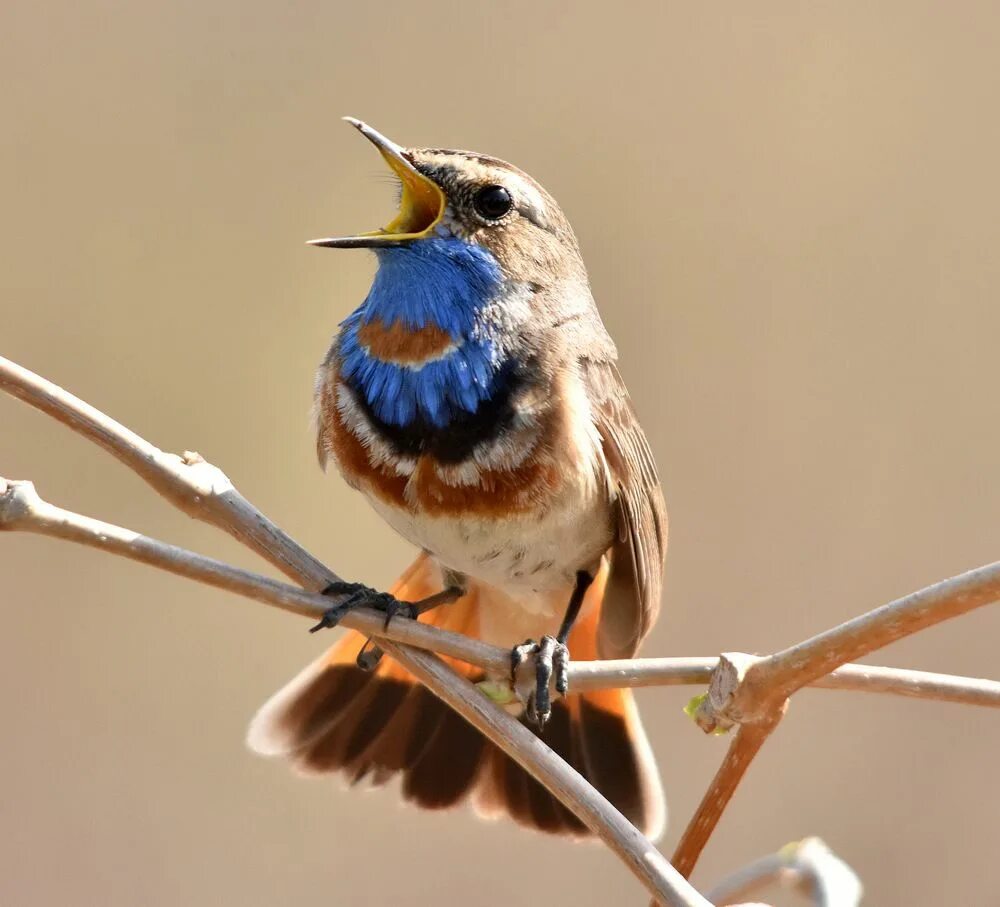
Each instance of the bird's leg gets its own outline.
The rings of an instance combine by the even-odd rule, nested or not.
[[[511,650],[511,680],[514,685],[519,667],[529,658],[535,658],[535,690],[528,696],[526,707],[528,718],[542,730],[551,713],[550,681],[554,678],[556,691],[563,696],[568,692],[568,668],[570,656],[566,641],[577,618],[587,590],[593,581],[593,575],[586,571],[577,571],[576,580],[563,621],[556,636],[546,635],[537,643],[530,639]]]
[[[381,612],[385,615],[384,625],[386,629],[394,617],[401,615],[413,619],[439,605],[453,602],[463,594],[463,590],[455,586],[450,586],[435,594],[413,602],[400,601],[392,594],[376,590],[361,583],[339,582],[332,583],[320,592],[325,596],[348,596],[345,600],[327,610],[319,622],[311,628],[309,632],[316,632],[322,629],[335,627],[346,614],[358,608],[369,607]]]
[[[363,584],[339,581],[329,585],[320,593],[327,596],[348,596],[345,600],[327,610],[317,624],[309,630],[314,633],[322,629],[335,627],[346,614],[359,607],[370,607],[383,613],[385,617],[383,626],[387,628],[393,618],[400,615],[413,619],[440,605],[453,602],[464,594],[464,589],[454,583],[439,592],[413,602],[402,602],[389,593],[381,592]],[[357,656],[357,665],[368,672],[375,669],[384,652],[368,638]]]
[[[415,620],[422,614],[440,605],[452,603],[465,594],[465,589],[458,585],[450,585],[441,591],[418,601],[398,604],[409,609],[408,616]],[[385,652],[369,636],[356,657],[356,663],[359,668],[367,672],[375,671]],[[386,619],[385,626],[387,626],[392,617],[390,614]]]
[[[388,593],[382,592],[361,583],[338,581],[327,585],[320,594],[330,597],[346,596],[343,601],[325,611],[319,622],[309,629],[312,634],[322,629],[335,628],[342,618],[351,611],[361,607],[369,607],[382,612],[386,615],[385,623],[386,627],[391,619],[402,611],[404,604]]]

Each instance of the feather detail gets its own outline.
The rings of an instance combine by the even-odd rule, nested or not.
[[[419,328],[411,328],[398,321],[388,324],[380,318],[371,318],[356,328],[357,341],[374,359],[405,365],[419,365],[440,357],[454,348],[456,341],[448,332],[431,322]]]
[[[609,581],[608,605],[604,610],[599,636],[601,658],[632,658],[659,613],[663,569],[667,540],[667,515],[656,467],[647,441],[639,424],[623,381],[614,362],[610,360],[587,359],[581,363],[596,426],[602,443],[612,498],[616,501],[618,532],[613,551],[614,568]]]
[[[325,655],[313,662],[259,710],[248,732],[248,746],[263,755],[288,757],[304,774],[338,772],[352,785],[365,780],[377,787],[399,773],[403,798],[429,810],[453,807],[471,798],[479,815],[492,818],[507,814],[521,824],[550,833],[583,836],[590,832],[527,773],[387,657],[373,674],[362,672],[353,664],[364,638],[350,631]],[[630,690],[577,695],[556,702],[544,740],[600,790],[639,828],[654,837],[662,833],[665,816],[663,793]],[[473,584],[463,599],[430,612],[422,620],[456,632],[479,636],[480,615],[511,607],[511,600],[488,587]],[[442,585],[435,563],[423,553],[391,591],[400,598],[412,600],[434,594]],[[584,609],[595,618],[581,619],[570,638],[571,649],[585,658],[596,650],[596,615],[603,582],[594,583],[594,598]],[[474,680],[481,676],[477,670],[448,659],[459,672]]]

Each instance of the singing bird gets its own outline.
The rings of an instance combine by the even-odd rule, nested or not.
[[[617,351],[597,311],[575,235],[557,203],[534,179],[502,160],[469,151],[402,148],[359,120],[347,118],[376,147],[400,183],[399,214],[380,231],[312,242],[321,247],[373,249],[379,265],[367,298],[342,324],[317,374],[314,397],[320,462],[333,461],[348,484],[362,492],[383,519],[422,552],[387,595],[358,584],[338,584],[330,593],[351,593],[320,625],[331,626],[349,608],[363,603],[424,620],[511,649],[511,670],[520,694],[513,709],[642,831],[654,837],[663,830],[666,809],[658,773],[630,690],[567,692],[568,655],[583,659],[632,657],[658,615],[667,532],[666,515],[657,469],[617,366]],[[400,774],[405,798],[425,808],[445,808],[470,799],[482,816],[505,815],[539,830],[583,837],[587,829],[537,782],[388,658],[375,662],[364,639],[352,631],[265,703],[250,727],[249,744],[260,753],[286,756],[305,772],[341,772],[352,782],[383,783]],[[454,661],[453,665],[475,681],[497,680]]]

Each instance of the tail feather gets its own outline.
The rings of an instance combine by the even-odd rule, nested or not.
[[[477,812],[486,817],[508,815],[520,823],[545,832],[577,836],[590,834],[584,825],[527,772],[423,687],[404,669],[386,657],[372,674],[359,670],[354,662],[364,640],[354,632],[347,634],[268,701],[255,716],[248,734],[249,747],[263,754],[287,756],[304,773],[340,772],[352,784],[380,785],[399,775],[404,798],[428,810],[453,807],[471,796]],[[571,696],[555,702],[543,739],[592,783],[644,832],[657,837],[666,820],[663,797],[652,756],[630,690],[607,690]],[[485,590],[474,589],[461,600],[428,613],[429,623],[469,635],[477,635],[479,607],[489,607]],[[440,590],[437,567],[422,554],[391,591],[402,600],[417,600]],[[568,642],[574,658],[595,659],[599,608],[586,608]],[[476,680],[482,673],[461,663],[451,663],[466,676]],[[603,582],[595,583],[595,598],[603,592]]]
[[[405,773],[403,785],[404,797],[427,809],[442,809],[457,805],[468,793],[474,785],[487,741],[459,715],[435,699],[434,703],[441,717],[436,731],[417,761]]]
[[[580,836],[589,834],[587,827],[543,786],[512,759],[496,747],[490,745],[483,773],[483,780],[473,795],[477,812],[484,817],[493,818],[507,813],[518,822],[546,832]],[[545,729],[545,739],[548,745],[582,773],[582,758],[566,702],[558,701],[553,704],[552,715]]]
[[[409,688],[402,681],[381,679],[377,682],[364,684],[348,704],[339,710],[339,714],[327,727],[323,734],[301,751],[298,757],[304,769],[315,772],[342,770],[351,775],[353,765],[378,735],[385,721],[394,714]],[[340,672],[361,673],[355,669],[337,666],[334,670]],[[353,686],[356,680],[352,677],[342,682],[345,687]]]
[[[662,834],[666,823],[666,804],[654,757],[642,724],[633,694],[630,689],[605,689],[566,699],[570,709],[576,755],[586,769],[580,771],[628,818],[651,837],[656,838]],[[598,628],[601,613],[596,608],[582,615],[569,638],[568,646],[573,657],[582,660],[598,659]]]
[[[380,732],[365,751],[355,761],[351,777],[352,783],[358,783],[370,775],[373,785],[381,784],[414,762],[418,754],[413,752],[415,742],[423,739],[426,732],[426,721],[422,719],[425,706],[422,696],[427,695],[420,685],[412,684],[405,687],[404,697],[393,715],[384,724]]]

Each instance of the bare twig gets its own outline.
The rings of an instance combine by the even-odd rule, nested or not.
[[[548,745],[505,711],[495,706],[470,683],[457,675],[439,659],[428,653],[402,649],[392,642],[384,642],[386,651],[487,737],[535,777],[607,844],[649,889],[660,891],[660,903],[711,907],[710,903],[697,893],[652,844],[580,775],[568,767]]]
[[[123,528],[60,508],[39,498],[31,482],[0,480],[8,485],[0,490],[0,530],[27,531],[84,544],[262,602],[288,612],[318,620],[332,600],[289,585]],[[1000,682],[910,670],[848,664],[825,678],[818,679],[813,685],[832,689],[866,690],[1000,708]],[[583,661],[570,664],[570,681],[575,691],[641,686],[663,686],[708,683],[719,658],[640,658],[629,661]],[[509,666],[509,651],[465,636],[398,617],[387,629],[380,613],[360,608],[342,619],[343,626],[371,635],[447,655],[497,675],[505,674]]]
[[[140,534],[133,531],[60,508],[41,499],[31,482],[0,479],[0,530],[20,530],[76,542],[247,597],[297,615],[317,620],[331,607],[332,599],[287,584]],[[359,608],[344,616],[342,624],[367,635],[388,636],[400,643],[433,650],[491,670],[509,671],[509,652],[471,638],[400,617],[384,628],[384,616],[371,609]]]
[[[822,689],[884,693],[906,697],[943,701],[1000,708],[1000,681],[899,668],[857,664],[846,664],[811,682],[809,686]],[[618,661],[572,662],[569,667],[571,687],[578,692],[594,689],[708,684],[719,662],[719,657],[679,657],[675,658],[640,658]]]
[[[60,388],[0,358],[0,385],[99,443],[141,475],[162,494],[190,514],[227,531],[308,588],[323,588],[337,577],[241,497],[223,473],[198,457],[172,458]],[[651,843],[571,767],[547,747],[524,747],[524,735],[533,736],[500,708],[478,693],[477,713],[490,719],[477,726],[498,746],[514,754],[521,765],[609,844],[660,904],[681,907],[710,907],[709,903],[673,869]],[[435,657],[391,642],[386,647],[436,695],[455,706],[466,697],[465,681]],[[5,497],[25,489],[22,485],[5,487]],[[130,541],[141,549],[148,540],[138,535]],[[48,514],[58,527],[61,514]],[[520,737],[520,745],[510,743]]]
[[[86,402],[44,378],[0,356],[0,389],[49,415],[105,449],[147,481],[157,491],[193,518],[225,529],[306,588],[319,589],[340,578],[298,545],[236,491],[228,476],[197,454],[188,452],[181,456],[165,452]],[[1000,682],[876,666],[846,665],[810,683],[821,688],[861,690],[1000,707]],[[570,681],[577,691],[606,688],[708,683],[719,661],[715,656],[570,663]],[[503,650],[474,641],[463,653],[419,634],[422,641],[391,636],[401,642],[435,650],[491,671],[510,656]]]
[[[0,389],[47,414],[105,449],[143,479],[171,503],[193,518],[225,530],[306,588],[320,590],[340,578],[302,548],[243,497],[225,474],[196,453],[185,452],[183,456],[165,452],[94,407],[55,384],[7,359],[0,357]]]
[[[771,723],[759,723],[740,727],[728,749],[722,763],[704,795],[693,817],[689,822],[675,850],[671,862],[685,878],[689,877],[700,854],[717,826],[718,821],[755,756],[780,720],[782,713],[774,713]]]
[[[665,904],[709,906],[676,872],[658,850],[619,813],[617,809],[551,750],[547,745],[433,655],[383,640],[383,647],[406,668],[546,786],[593,831],[597,834]],[[330,606],[330,600],[248,572],[118,527],[58,508],[40,499],[31,482],[9,482],[0,478],[0,529],[30,531],[91,546],[260,600],[289,612],[317,619]],[[469,655],[468,649],[493,649],[469,639],[407,620],[396,620],[389,629],[401,641],[417,636],[431,636],[433,645],[447,654]],[[343,622],[364,633],[383,633],[383,617],[374,611],[358,610],[346,616]],[[509,655],[498,649],[504,658],[502,669],[509,667]],[[670,881],[673,888],[664,892],[664,880]],[[457,644],[458,653],[449,650],[449,642]]]
[[[811,687],[835,690],[851,690],[876,693],[887,693],[899,696],[968,704],[996,708],[1000,707],[1000,682],[992,680],[905,669],[855,664],[846,664],[811,683]]]
[[[388,652],[438,695],[544,784],[618,855],[661,903],[686,907],[709,907],[708,903],[676,873],[663,856],[610,803],[544,743],[431,653],[398,644],[413,638],[444,653],[484,660],[482,651],[497,648],[406,619],[393,621],[388,631],[400,642],[382,641]],[[271,604],[288,612],[317,619],[330,607],[330,598],[306,593],[280,582],[242,570],[122,528],[61,509],[41,500],[31,482],[0,480],[0,529],[29,531],[91,546]],[[361,608],[344,617],[344,624],[367,634],[385,634],[382,614]],[[509,666],[509,654],[496,650],[503,658],[502,670]]]
[[[994,563],[943,581],[906,596],[770,656],[760,658],[736,653],[722,656],[712,678],[709,692],[696,713],[696,720],[706,732],[739,724],[742,729],[733,742],[710,790],[703,799],[675,851],[672,862],[687,878],[748,766],[776,725],[791,694],[851,659],[862,656],[913,633],[995,601],[1000,597],[1000,563]],[[748,735],[744,732],[751,727],[758,732]]]
[[[1000,564],[993,564],[924,589],[776,654],[762,657],[731,653],[719,659],[653,659],[571,665],[571,681],[576,689],[712,682],[696,717],[705,730],[741,726],[725,759],[681,841],[674,861],[679,873],[689,874],[750,762],[781,718],[789,695],[807,684],[836,689],[860,689],[998,707],[1000,684],[992,681],[846,663],[904,636],[987,603],[1000,596]],[[404,619],[384,631],[380,614],[360,610],[343,619],[344,625],[384,639],[385,647],[428,686],[515,758],[615,849],[663,904],[705,904],[648,842],[589,785],[536,738],[477,693],[469,693],[468,684],[435,657],[408,647],[426,647],[497,672],[507,666],[506,651]],[[338,578],[242,497],[222,471],[190,452],[181,457],[166,453],[66,391],[7,360],[0,358],[0,387],[104,447],[187,514],[225,530],[308,589],[321,589]],[[89,544],[281,607],[294,613],[316,617],[337,601],[309,594],[280,583],[104,523],[64,511],[38,499],[29,483],[0,482],[0,528],[19,528]]]
[[[858,907],[863,892],[861,882],[850,866],[834,854],[820,838],[811,837],[782,848],[778,853],[766,856],[737,871],[714,887],[707,895],[712,902],[720,907],[738,902],[775,883],[804,890],[811,898],[816,907]]]
[[[866,655],[914,633],[994,602],[1000,597],[1000,562],[971,570],[914,592],[775,654],[751,668],[746,679],[750,685],[774,685],[774,697],[789,695],[838,666]]]

